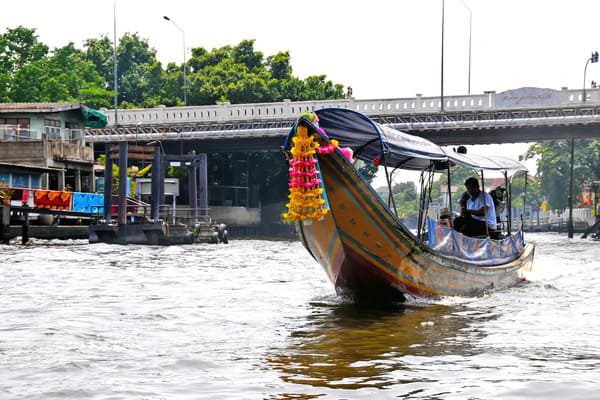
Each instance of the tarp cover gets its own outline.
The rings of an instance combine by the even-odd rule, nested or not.
[[[448,156],[449,159],[455,163],[465,166],[478,169],[493,170],[516,171],[527,171],[526,167],[517,161],[506,157],[498,156],[484,156],[473,154],[456,153],[453,148],[447,147],[443,147],[444,150]]]
[[[526,167],[519,162],[504,157],[492,156],[487,157],[478,155],[457,153],[450,147],[443,148],[426,139],[399,131],[377,123],[361,113],[352,110],[337,108],[325,108],[315,111],[319,119],[319,127],[323,128],[330,138],[338,140],[341,147],[350,147],[354,152],[354,157],[369,162],[380,160],[392,168],[415,169],[420,170],[429,166],[432,161],[450,161],[454,163],[478,169],[495,170],[526,171]],[[286,143],[286,148],[290,141],[288,136]]]
[[[103,128],[108,124],[108,120],[106,116],[100,112],[94,109],[92,109],[84,105],[81,106],[81,111],[85,126],[92,128]]]
[[[431,218],[427,217],[428,233],[428,246],[440,254],[451,257],[474,264],[483,265],[500,265],[511,261],[517,258],[524,250],[524,242],[522,234],[520,231],[501,240],[479,239],[466,236],[446,226],[438,224]]]
[[[385,161],[388,166],[410,169],[422,169],[428,166],[431,160],[445,160],[447,156],[443,149],[435,144],[420,137],[411,135],[377,124],[365,115],[351,110],[334,108],[326,108],[315,111],[319,119],[319,125],[330,137],[339,141],[341,147],[351,147],[354,152],[354,157],[367,162],[372,162],[377,159],[382,159],[382,150],[386,152]]]
[[[85,213],[96,214],[103,214],[104,195],[102,194],[89,193],[79,192],[73,192],[73,211]]]

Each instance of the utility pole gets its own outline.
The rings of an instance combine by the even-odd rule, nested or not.
[[[440,95],[441,101],[441,112],[444,113],[444,28],[445,6],[445,0],[442,0],[442,4],[441,35],[441,97]]]
[[[114,98],[114,114],[115,118],[114,125],[117,126],[118,124],[118,92],[117,57],[117,49],[116,16],[116,0],[113,3],[113,15],[114,25],[113,30],[114,34],[113,47],[113,64],[114,86],[115,93]]]

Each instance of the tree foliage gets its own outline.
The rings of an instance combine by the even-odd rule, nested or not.
[[[51,51],[40,41],[34,28],[16,27],[0,35],[0,102],[81,102],[93,107],[110,107],[114,97],[113,42],[108,36],[87,39],[82,49],[78,49],[71,43]],[[312,76],[302,79],[293,76],[289,51],[266,57],[254,48],[254,40],[242,40],[239,44],[208,50],[201,47],[191,49],[191,58],[186,62],[187,82],[187,97],[189,105],[211,105],[219,102],[238,103],[250,103],[280,101],[284,99],[297,100],[317,100],[342,98],[346,96],[343,85],[335,84],[324,75]],[[183,105],[183,91],[184,85],[183,64],[169,63],[165,68],[156,58],[156,50],[143,38],[136,33],[125,33],[119,40],[116,51],[117,63],[118,103],[121,108]]]
[[[550,208],[561,209],[568,207],[568,201],[570,178],[570,141],[553,141],[531,145],[525,157],[537,159],[537,178],[539,182],[539,189],[540,195],[547,198]],[[583,140],[575,141],[574,152],[574,191],[573,196],[575,205],[582,188],[586,183],[600,179],[600,140]]]
[[[38,62],[46,57],[48,52],[48,47],[39,41],[34,29],[28,29],[21,26],[11,29],[7,29],[5,33],[0,35],[0,101],[7,102],[13,101],[13,93],[15,89],[14,79],[16,74],[25,67],[33,63]]]

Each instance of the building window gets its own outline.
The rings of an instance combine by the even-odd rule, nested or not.
[[[46,136],[48,140],[52,140],[61,139],[61,124],[60,120],[44,119],[44,131]]]
[[[11,140],[9,141],[18,140],[21,138],[27,138],[31,137],[30,129],[30,123],[28,118],[0,118],[0,140]]]
[[[67,122],[69,121],[65,122],[65,126],[66,130],[65,135],[68,140],[77,140],[82,139],[83,135],[83,132],[81,123],[77,122]]]

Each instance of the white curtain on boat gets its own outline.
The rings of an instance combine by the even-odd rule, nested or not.
[[[501,240],[493,240],[488,238],[480,239],[466,236],[446,226],[438,224],[433,218],[428,217],[428,245],[436,252],[443,255],[448,256],[467,262],[479,265],[497,265],[509,262],[517,258],[524,251],[524,242],[521,230]]]

